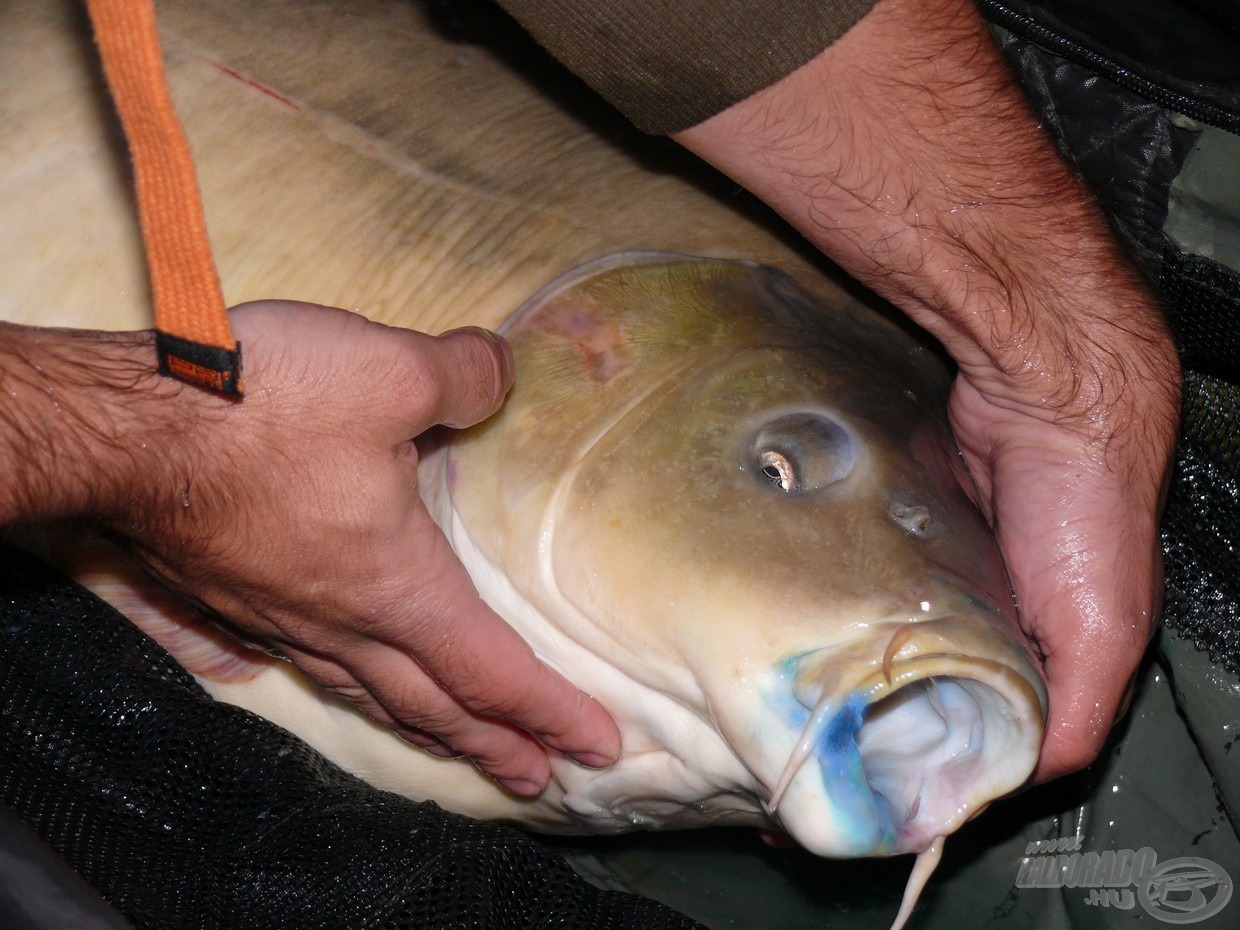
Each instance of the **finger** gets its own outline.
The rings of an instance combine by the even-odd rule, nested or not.
[[[428,581],[417,591],[395,602],[406,606],[398,621],[384,623],[376,634],[401,652],[412,655],[461,705],[476,714],[507,721],[535,736],[539,741],[587,766],[609,765],[619,757],[620,735],[609,714],[595,701],[540,661],[526,642],[479,598],[471,581],[441,532],[428,518],[416,529],[408,551],[416,553],[419,575]]]
[[[419,383],[424,388],[416,413],[428,425],[440,424],[456,428],[464,428],[480,422],[497,411],[513,382],[514,366],[511,348],[501,336],[483,329],[471,327],[449,331],[438,337],[420,337],[429,341],[417,359]],[[424,345],[419,338],[419,348]]]
[[[263,368],[288,368],[299,373],[301,382],[312,376],[320,379],[324,369],[300,372],[308,340],[331,365],[347,360],[351,371],[362,371],[386,389],[382,396],[394,400],[402,418],[415,421],[404,425],[415,434],[437,424],[459,427],[471,426],[495,413],[512,384],[514,369],[512,350],[501,336],[479,327],[456,329],[435,338],[407,329],[374,323],[354,312],[291,301],[260,301],[236,306],[230,313],[234,328]],[[303,355],[293,359],[287,351],[290,345],[300,346]],[[276,380],[292,378],[285,370]],[[386,408],[379,406],[373,411],[376,415]]]
[[[1144,655],[1153,626],[1142,611],[1131,608],[1122,598],[1097,598],[1098,587],[1090,590],[1084,587],[1066,605],[1048,604],[1049,612],[1036,619],[1040,644],[1045,654],[1044,671],[1048,686],[1049,710],[1042,752],[1034,778],[1043,781],[1084,768],[1096,758],[1122,708],[1132,679]]]
[[[398,725],[405,728],[413,727],[432,733],[446,745],[470,757],[477,766],[510,791],[521,796],[535,796],[545,789],[550,777],[550,766],[544,749],[527,734],[512,726],[471,713],[424,673],[416,662],[400,651],[383,643],[371,643],[363,652],[350,654],[347,659],[364,687],[375,696]]]
[[[1032,780],[1039,783],[1079,770],[1093,762],[1103,747],[1111,728],[1119,716],[1127,687],[1127,678],[1122,674],[1105,673],[1103,681],[1094,662],[1081,662],[1078,657],[1072,656],[1047,665],[1050,705],[1041,755]],[[1127,655],[1114,650],[1109,656],[1115,661],[1114,670],[1133,667]]]
[[[505,788],[521,796],[536,796],[546,787],[550,772],[545,753],[525,734],[497,722],[474,717],[440,689],[417,664],[384,644],[371,642],[357,648],[341,651],[342,661],[298,649],[290,651],[297,665],[324,687],[344,699],[409,742],[444,759],[468,754],[479,766]]]
[[[1151,585],[1161,577],[1157,549],[1143,532],[1128,533],[1116,520],[1098,522],[1087,520],[1067,526],[1084,536],[1069,547],[1073,556],[1064,560],[1060,571],[1042,579],[1043,594],[1036,593],[1022,574],[1019,556],[1012,574],[1019,598],[1024,596],[1030,612],[1025,621],[1042,648],[1050,704],[1045,739],[1035,779],[1041,781],[1083,768],[1095,759],[1121,710],[1131,681],[1144,656],[1154,628],[1157,597]],[[1146,536],[1139,546],[1133,536]]]
[[[294,646],[284,647],[286,657],[324,689],[353,705],[377,722],[387,727],[407,742],[438,756],[449,758],[461,755],[426,730],[408,726],[395,718],[351,672],[334,659]]]

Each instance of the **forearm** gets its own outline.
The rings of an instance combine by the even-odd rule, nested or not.
[[[1054,407],[1083,413],[1108,400],[1105,384],[1087,373],[1115,363],[1107,348],[1117,340],[1140,346],[1127,379],[1164,378],[1176,365],[1158,311],[1137,274],[1117,251],[1095,202],[1047,141],[968,0],[883,0],[852,30],[808,65],[767,89],[676,137],[771,203],[824,252],[939,338],[963,368],[996,394],[1042,392]],[[1081,358],[1064,357],[1064,346],[1072,346]]]
[[[111,334],[78,330],[32,328],[0,323],[0,389],[5,397],[0,413],[0,460],[5,464],[0,487],[0,525],[68,517],[85,517],[105,521],[117,519],[139,486],[150,487],[153,473],[161,471],[169,459],[167,450],[175,444],[180,419],[169,405],[183,392],[180,385],[159,377],[154,370],[153,336],[147,332]]]

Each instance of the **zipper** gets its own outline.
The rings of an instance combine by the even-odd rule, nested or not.
[[[992,22],[1029,40],[1043,48],[1108,79],[1132,93],[1176,113],[1182,114],[1199,122],[1240,135],[1240,115],[1208,101],[1199,100],[1144,77],[1089,47],[1039,22],[1032,17],[997,0],[977,0],[977,4],[984,16]]]

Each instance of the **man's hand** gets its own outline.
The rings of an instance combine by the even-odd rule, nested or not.
[[[1095,757],[1120,707],[1156,622],[1162,584],[1157,528],[1178,421],[1179,364],[1160,315],[1139,275],[1119,253],[1091,196],[1056,155],[1008,74],[970,0],[882,0],[857,26],[802,69],[675,138],[775,207],[825,253],[937,337],[960,366],[948,413],[1009,566],[1023,627],[1043,655],[1051,712],[1036,779],[1045,779],[1085,766]]]
[[[1175,435],[1174,392],[1161,372],[1148,383],[1131,383],[1123,367],[1095,373],[1114,378],[1127,396],[1097,409],[1097,419],[1040,406],[1022,409],[996,402],[974,386],[966,375],[957,376],[949,409],[954,431],[978,488],[979,502],[995,529],[1016,593],[1021,624],[1041,655],[1050,698],[1050,715],[1035,780],[1046,780],[1086,765],[1095,758],[1116,716],[1125,710],[1133,677],[1156,625],[1161,602],[1162,564],[1157,532],[1168,457]]]
[[[271,302],[234,309],[232,323],[245,355],[246,398],[238,404],[148,374],[155,355],[140,336],[61,333],[58,338],[77,340],[70,348],[58,344],[56,331],[24,330],[44,351],[38,372],[27,370],[22,379],[47,378],[73,415],[36,437],[59,467],[35,470],[17,508],[0,506],[0,517],[88,516],[120,535],[167,585],[208,607],[251,637],[274,646],[322,684],[353,702],[412,742],[442,754],[462,752],[517,795],[535,795],[549,779],[548,747],[595,767],[616,759],[619,733],[602,707],[538,661],[528,646],[481,599],[418,496],[416,436],[435,425],[466,427],[495,413],[512,382],[512,356],[500,339],[479,331],[459,331],[436,338],[372,323],[353,313],[314,306]],[[73,383],[58,361],[98,371],[106,385]],[[86,468],[63,468],[86,452]]]

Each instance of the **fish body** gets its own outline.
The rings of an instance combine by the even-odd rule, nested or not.
[[[553,830],[598,832],[725,823],[783,828],[813,852],[839,857],[921,851],[1029,776],[1040,745],[1046,691],[1017,624],[1004,570],[986,523],[974,507],[944,415],[949,374],[935,354],[858,303],[773,227],[675,171],[660,172],[548,98],[498,55],[444,36],[432,9],[407,2],[166,1],[158,5],[171,85],[194,150],[225,296],[230,303],[276,295],[357,308],[375,320],[435,332],[466,323],[501,327],[515,348],[518,382],[499,415],[462,434],[439,434],[421,458],[422,494],[485,598],[555,668],[604,703],[620,725],[624,749],[617,765],[594,771],[555,757],[551,787],[534,800],[508,795],[466,761],[432,758],[313,686],[288,663],[242,649],[96,551],[65,555],[77,574],[167,647],[216,696],[268,716],[371,783],[465,813]],[[16,0],[0,8],[0,195],[0,319],[124,330],[150,326],[143,265],[120,144],[74,3]]]

